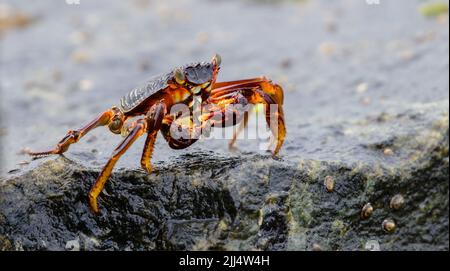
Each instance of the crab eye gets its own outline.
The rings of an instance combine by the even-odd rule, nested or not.
[[[221,64],[221,56],[219,54],[215,54],[213,58],[212,57],[212,62],[215,63],[216,66],[220,66]]]
[[[184,73],[181,69],[177,68],[174,72],[174,77],[177,83],[181,85],[185,83],[185,77]]]

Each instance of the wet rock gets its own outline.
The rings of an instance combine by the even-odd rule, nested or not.
[[[377,166],[308,160],[299,165],[293,162],[261,155],[222,156],[213,152],[183,155],[169,163],[159,165],[154,173],[149,175],[140,170],[127,169],[117,170],[112,176],[100,198],[101,214],[96,216],[90,212],[87,203],[87,194],[100,170],[85,167],[64,157],[50,159],[30,171],[2,181],[0,188],[0,238],[3,250],[64,250],[68,249],[95,250],[225,249],[266,250],[309,250],[314,242],[335,250],[362,250],[367,241],[376,240],[383,250],[448,249],[448,126],[438,130],[441,138],[413,160],[392,168]],[[412,202],[393,213],[389,203],[394,191],[399,191]],[[330,193],[323,189],[323,179],[327,176],[336,176],[339,185]],[[368,220],[360,219],[361,205],[369,201],[376,209]],[[385,217],[395,219],[396,230],[386,234]]]

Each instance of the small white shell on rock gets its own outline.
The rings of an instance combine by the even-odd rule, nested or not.
[[[390,148],[386,148],[383,150],[383,154],[386,156],[390,156],[394,155],[394,151]]]
[[[404,197],[400,194],[396,194],[398,195],[393,196],[390,202],[390,208],[394,210],[398,210],[402,208],[404,205],[405,201]]]
[[[322,251],[322,248],[319,244],[315,243],[312,245],[312,251]]]
[[[326,189],[328,192],[332,192],[334,189],[334,181],[333,177],[329,176],[326,176],[324,181],[324,185]]]
[[[77,239],[71,240],[66,243],[65,248],[66,250],[73,251],[80,251],[80,245],[78,237]]]

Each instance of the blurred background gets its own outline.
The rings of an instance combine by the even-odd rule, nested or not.
[[[286,159],[320,159],[326,161],[380,161],[384,163],[398,163],[409,154],[396,149],[397,160],[385,156],[391,152],[369,148],[388,134],[404,135],[423,128],[405,120],[393,125],[367,127],[368,122],[407,112],[422,112],[423,123],[447,116],[448,122],[449,54],[448,1],[391,0],[291,1],[258,0],[230,1],[183,0],[179,1],[154,0],[108,1],[69,0],[17,1],[7,0],[0,3],[1,131],[2,175],[24,171],[37,165],[21,151],[27,147],[38,151],[55,145],[68,130],[78,128],[100,112],[117,103],[122,95],[153,75],[169,71],[173,67],[194,61],[209,60],[214,53],[221,54],[223,61],[218,81],[226,81],[265,75],[283,86],[285,90],[285,110],[288,135],[281,155]],[[67,158],[95,167],[103,165],[120,138],[101,128],[91,133],[67,153]],[[223,140],[201,141],[188,150],[172,151],[160,137],[153,160],[158,164],[186,152],[202,149],[217,152],[227,152],[227,142]],[[144,137],[119,161],[118,167],[138,168]],[[244,151],[261,152],[254,141],[238,141],[238,147]]]

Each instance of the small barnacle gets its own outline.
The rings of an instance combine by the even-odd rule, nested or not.
[[[322,251],[322,247],[319,245],[321,244],[315,243],[312,245],[312,251]]]
[[[390,148],[386,148],[383,150],[383,154],[386,156],[390,156],[394,155],[394,151]]]
[[[366,203],[363,207],[361,213],[361,218],[363,219],[367,219],[371,216],[373,212],[373,208],[371,204],[372,203]]]
[[[333,177],[329,176],[326,176],[324,181],[324,185],[326,189],[328,192],[332,192],[334,189],[334,181]]]
[[[399,210],[400,209],[404,206],[405,200],[403,196],[400,194],[396,194],[398,195],[393,196],[390,202],[390,208],[395,210]]]
[[[390,233],[394,231],[396,227],[396,225],[394,221],[395,220],[393,220],[389,218],[387,219],[385,219],[382,223],[382,227],[384,231]]]

